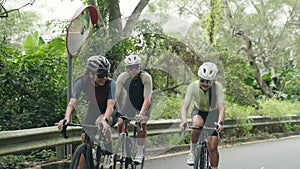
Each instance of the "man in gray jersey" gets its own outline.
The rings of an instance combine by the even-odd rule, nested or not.
[[[147,135],[147,131],[146,124],[150,116],[150,112],[152,92],[152,78],[150,74],[145,71],[141,70],[141,58],[137,55],[130,55],[123,59],[126,67],[126,71],[120,74],[117,79],[116,84],[116,99],[118,100],[121,96],[121,94],[126,92],[126,97],[124,102],[121,107],[120,111],[122,115],[126,115],[130,117],[135,117],[136,119],[141,125],[138,125],[137,136],[137,154],[135,158],[134,157],[134,162],[141,163],[144,155],[144,149],[145,139]],[[119,133],[122,126],[124,120],[120,119],[118,121]]]

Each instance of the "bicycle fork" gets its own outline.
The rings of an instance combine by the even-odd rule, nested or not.
[[[209,155],[207,147],[207,143],[205,142],[202,143],[201,142],[195,150],[196,151],[195,154],[195,160],[197,160],[196,165],[194,165],[194,169],[210,169]]]

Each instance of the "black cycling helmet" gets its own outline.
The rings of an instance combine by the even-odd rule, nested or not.
[[[108,73],[110,70],[111,65],[110,62],[106,59],[108,58],[98,55],[94,56],[91,56],[87,61],[87,66],[86,64],[87,69],[88,69],[93,72],[107,71]]]

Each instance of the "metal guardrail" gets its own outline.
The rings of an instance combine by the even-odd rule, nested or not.
[[[61,136],[56,125],[51,127],[46,127],[20,130],[8,131],[4,131],[0,132],[0,156],[2,155],[15,154],[29,151],[38,149],[42,149],[59,146],[67,144],[73,144],[80,143],[81,139],[80,137],[82,130],[80,127],[68,127],[68,134],[69,138],[65,139]],[[249,117],[250,123],[244,124],[238,124],[236,120],[225,120],[225,129],[230,129],[240,127],[247,125],[257,126],[261,126],[278,125],[283,123],[300,124],[300,119],[297,115],[292,115],[286,118],[273,119],[268,117],[257,116],[253,116]],[[180,119],[171,119],[169,120],[150,120],[147,125],[148,133],[147,131],[148,136],[153,136],[163,134],[171,134],[180,133],[179,127]],[[113,137],[117,137],[117,133],[115,132]]]

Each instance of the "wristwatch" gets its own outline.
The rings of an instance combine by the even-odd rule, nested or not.
[[[223,123],[225,122],[221,121],[218,123],[222,126],[225,124]]]

